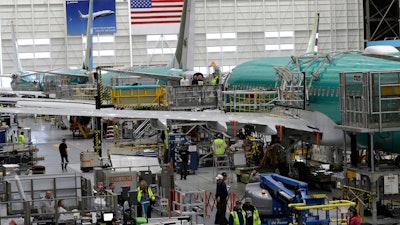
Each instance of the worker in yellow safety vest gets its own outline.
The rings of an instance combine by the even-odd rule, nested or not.
[[[137,189],[137,200],[139,205],[138,210],[137,216],[141,218],[142,214],[146,213],[147,217],[147,218],[151,218],[151,212],[152,210],[151,205],[154,204],[155,198],[154,193],[153,195],[152,189],[148,186],[146,181],[145,180],[141,180]],[[142,210],[144,210],[146,206],[144,205],[147,204],[147,212],[143,212]],[[146,202],[148,203],[143,203]]]
[[[259,213],[256,207],[252,205],[252,199],[248,197],[246,197],[245,200],[245,202],[242,208],[246,213],[246,217],[247,225],[259,225],[261,224],[261,220],[259,214]]]
[[[113,129],[114,133],[115,144],[118,144],[119,142],[119,127],[117,121],[114,125]]]
[[[224,155],[225,153],[226,144],[224,139],[222,139],[222,134],[218,134],[217,138],[214,140],[213,145],[214,154],[217,155]]]
[[[214,154],[217,158],[216,159],[216,166],[222,166],[223,162],[221,162],[226,160],[224,155],[225,153],[226,145],[225,141],[222,137],[222,134],[218,134],[217,138],[214,140],[213,145]]]
[[[211,81],[211,84],[214,85],[218,85],[219,83],[219,77],[217,73],[213,73],[213,77]]]
[[[21,132],[18,136],[18,143],[24,143],[25,141],[24,132]]]
[[[202,74],[198,74],[197,79],[197,84],[198,86],[202,86],[206,83],[204,83],[204,79]]]
[[[247,224],[246,219],[246,213],[243,209],[242,211],[242,205],[241,201],[236,201],[236,202],[235,206],[230,214],[229,219],[229,225],[245,225]]]

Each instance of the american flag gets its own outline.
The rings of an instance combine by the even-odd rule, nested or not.
[[[131,16],[131,25],[148,24],[173,24],[180,23],[181,19],[184,0],[130,0]]]

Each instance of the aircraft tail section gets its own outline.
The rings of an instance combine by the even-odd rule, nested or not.
[[[85,16],[79,9],[78,12],[80,16],[81,19],[84,19],[85,17]]]
[[[17,68],[20,73],[22,70],[22,65],[19,57],[18,42],[16,35],[14,22],[12,20],[11,22],[11,27],[12,31],[11,31],[13,46],[13,56],[15,65],[17,65]]]
[[[168,66],[172,68],[176,68],[183,69],[193,70],[193,57],[194,35],[194,27],[195,17],[194,19],[195,11],[195,0],[185,0],[183,5],[182,14],[177,46],[174,57]]]
[[[83,64],[83,69],[86,70],[92,70],[93,66],[93,58],[92,54],[93,50],[93,25],[93,0],[90,0],[89,3],[88,19],[87,26],[87,31],[86,35],[87,39],[86,43],[85,60]]]
[[[317,11],[316,14],[314,18],[313,28],[311,32],[306,53],[310,53],[317,54],[318,50],[318,44],[319,26],[319,15],[320,15]]]

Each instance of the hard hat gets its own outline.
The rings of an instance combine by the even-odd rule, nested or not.
[[[218,65],[214,62],[216,61],[212,61],[210,64],[211,67],[216,67]]]
[[[266,194],[266,190],[264,188],[261,192],[262,194]]]
[[[218,174],[216,178],[216,180],[222,180],[223,178],[224,177],[220,174]]]

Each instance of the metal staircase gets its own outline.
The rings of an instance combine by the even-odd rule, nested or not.
[[[146,133],[152,129],[150,121],[150,119],[146,119],[133,131],[132,135],[134,139],[137,139],[143,137]]]
[[[274,68],[278,76],[278,79],[276,83],[276,88],[278,92],[278,104],[302,109],[309,99],[309,94],[311,92],[313,81],[318,80],[321,72],[325,70],[338,54],[343,54],[341,53],[331,53],[329,54],[305,55],[297,57],[293,56],[287,65],[283,66],[275,66]]]

